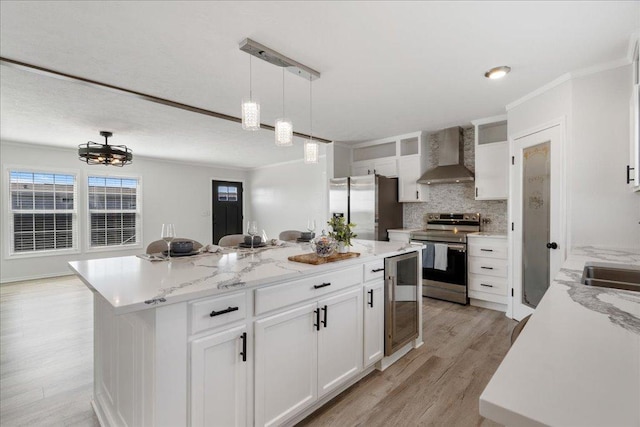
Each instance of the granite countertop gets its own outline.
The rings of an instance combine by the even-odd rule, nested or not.
[[[159,305],[173,303],[260,286],[322,273],[373,260],[420,249],[422,245],[392,242],[353,240],[351,251],[361,253],[359,257],[318,265],[313,265],[289,261],[289,256],[312,252],[309,243],[288,243],[284,246],[258,249],[254,252],[247,250],[225,249],[223,253],[209,253],[188,257],[176,257],[169,261],[150,261],[132,256],[68,262],[70,267],[88,287],[101,295],[114,307],[116,314],[120,314],[157,307]]]
[[[480,414],[505,425],[530,426],[548,425],[553,426],[640,426],[640,292],[587,286],[580,283],[584,264],[588,262],[603,262],[627,265],[640,265],[640,249],[620,250],[591,247],[580,247],[572,251],[519,337],[510,350],[480,397]]]

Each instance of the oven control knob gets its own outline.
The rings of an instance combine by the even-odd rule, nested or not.
[[[465,215],[464,218],[466,220],[470,219],[468,218],[470,217]]]

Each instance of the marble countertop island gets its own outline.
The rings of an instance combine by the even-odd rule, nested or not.
[[[168,261],[150,261],[134,256],[68,262],[70,267],[88,287],[103,296],[114,307],[115,315],[152,308],[161,304],[175,303],[228,292],[232,290],[244,289],[317,274],[418,249],[423,246],[396,242],[354,240],[350,251],[360,253],[360,257],[318,265],[313,265],[289,261],[289,256],[313,252],[308,243],[288,243],[284,246],[259,248],[253,251],[246,249],[226,249],[220,253],[209,253],[188,257],[178,257]]]
[[[603,262],[627,265],[640,265],[640,250],[619,250],[582,247],[573,250],[520,335],[510,350],[480,397],[480,413],[487,418],[508,426],[640,426],[640,292],[636,292],[588,286],[580,283],[585,262]]]

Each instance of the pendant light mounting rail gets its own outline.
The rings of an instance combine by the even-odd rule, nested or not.
[[[100,89],[159,104],[204,115],[234,122],[241,123],[241,118],[193,106],[135,91],[109,84],[65,73],[23,62],[4,57],[0,57],[0,64],[12,68],[59,79],[59,80],[70,81],[82,84],[86,86]],[[263,129],[274,131],[275,127],[261,122],[260,128]],[[294,136],[308,139],[309,135],[294,131]],[[325,143],[331,143],[332,141],[324,138],[314,137],[314,140]]]
[[[320,78],[320,73],[317,71],[283,55],[278,52],[263,45],[253,40],[246,38],[240,43],[239,48],[243,51],[274,65],[285,68],[290,72],[303,78],[306,80],[314,80]]]

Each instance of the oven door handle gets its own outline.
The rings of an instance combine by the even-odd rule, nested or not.
[[[450,245],[452,244],[448,245],[448,249],[458,250],[458,251],[462,252],[466,252],[466,246],[464,245]]]

